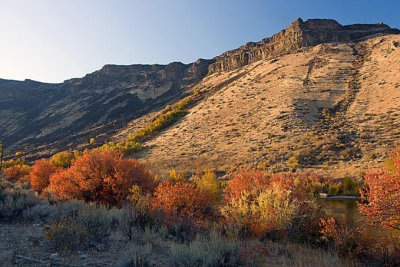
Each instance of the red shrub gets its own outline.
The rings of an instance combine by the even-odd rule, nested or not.
[[[64,195],[72,198],[81,199],[88,202],[98,202],[111,205],[121,205],[124,200],[130,195],[130,190],[133,185],[138,185],[145,191],[151,190],[154,186],[154,181],[152,176],[147,170],[145,166],[134,159],[123,159],[122,156],[113,150],[105,150],[100,152],[96,151],[84,153],[83,155],[73,162],[70,168],[59,171],[51,175],[49,189],[53,191],[60,196]]]
[[[55,171],[56,173],[57,168],[51,164],[48,160],[44,159],[43,159],[36,161],[35,165],[32,168],[32,170],[29,175],[30,184],[33,189],[40,192],[49,185],[50,181],[50,177]]]
[[[256,189],[261,190],[259,189],[267,188],[269,184],[269,177],[263,171],[259,170],[241,170],[233,174],[233,176],[229,182],[227,187],[225,190],[225,198],[229,201],[234,200],[238,200],[241,196],[242,193],[246,192],[250,192]]]
[[[367,174],[365,180],[366,187],[361,191],[361,199],[363,203],[359,205],[361,211],[368,216],[368,219],[375,224],[380,224],[385,227],[400,230],[400,219],[399,215],[400,213],[400,146],[398,146],[391,155],[390,159],[394,165],[390,168],[383,168]]]
[[[164,181],[158,185],[158,186],[155,190],[154,197],[152,204],[155,209],[160,211],[169,216],[187,217],[199,219],[202,219],[212,214],[211,211],[214,200],[211,193],[205,192],[196,187],[196,185],[186,182],[180,181],[175,183],[168,181]]]

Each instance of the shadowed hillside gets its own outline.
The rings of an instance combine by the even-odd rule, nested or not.
[[[200,60],[193,64],[172,63],[168,65],[134,65],[128,66],[106,65],[100,70],[81,78],[68,80],[60,84],[47,84],[29,80],[19,81],[0,80],[0,121],[1,127],[0,138],[9,149],[28,151],[35,153],[48,150],[61,150],[70,147],[74,148],[81,143],[88,143],[89,138],[96,137],[100,134],[98,142],[108,140],[106,136],[123,127],[128,122],[185,95],[185,88],[197,81],[205,74],[204,65],[208,66],[207,61]]]

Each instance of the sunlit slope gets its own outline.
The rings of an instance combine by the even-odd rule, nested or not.
[[[179,122],[146,143],[141,156],[155,165],[162,162],[174,166],[186,167],[219,165],[227,168],[237,163],[257,164],[264,162],[284,168],[289,158],[295,156],[302,167],[338,166],[345,163],[359,166],[382,160],[388,146],[392,147],[399,138],[400,86],[400,36],[395,35],[369,39],[358,43],[334,44],[322,44],[269,60],[262,60],[230,72],[217,73],[206,77],[196,88],[211,94],[190,110],[188,115]],[[319,150],[325,152],[321,156]]]

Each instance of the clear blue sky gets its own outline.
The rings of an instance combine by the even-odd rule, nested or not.
[[[23,80],[27,78],[47,82],[60,82],[69,78],[83,76],[100,68],[106,64],[151,64],[155,63],[164,64],[174,61],[188,63],[200,58],[211,58],[250,41],[257,41],[274,34],[285,28],[298,17],[305,20],[311,18],[328,18],[335,19],[342,24],[383,22],[392,27],[400,28],[400,0],[289,0],[283,1],[229,0],[60,0],[0,0],[0,78]]]

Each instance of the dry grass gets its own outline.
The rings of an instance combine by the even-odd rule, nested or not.
[[[252,166],[265,162],[275,168],[285,168],[282,163],[294,155],[311,150],[310,143],[295,146],[297,139],[322,133],[328,133],[334,136],[339,133],[341,148],[325,146],[326,154],[311,164],[307,163],[299,166],[303,168],[323,169],[334,174],[336,170],[350,160],[352,166],[358,170],[381,163],[385,157],[385,153],[400,137],[400,133],[396,126],[400,124],[400,93],[396,88],[400,73],[393,67],[400,64],[400,48],[393,46],[393,42],[399,41],[399,36],[393,35],[370,39],[363,42],[365,49],[365,55],[362,61],[354,55],[350,44],[324,44],[293,54],[284,55],[277,61],[260,61],[234,71],[210,75],[194,87],[207,96],[200,103],[193,107],[185,117],[146,143],[144,151],[135,156],[147,160],[152,166],[159,165],[159,173],[181,165],[183,171],[191,171],[198,165],[202,168],[228,169],[238,164]],[[339,114],[330,114],[324,126],[319,124],[323,109],[332,109],[342,100],[347,104],[346,109]],[[312,62],[320,62],[309,72],[309,67]],[[333,129],[328,129],[334,122]]]

